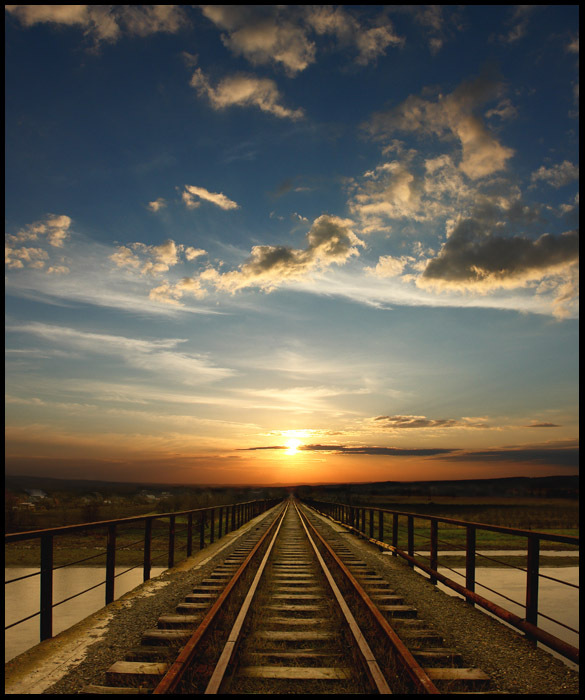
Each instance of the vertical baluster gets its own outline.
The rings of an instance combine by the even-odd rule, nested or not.
[[[53,536],[49,534],[43,534],[41,537],[41,553],[40,592],[40,637],[41,641],[52,637],[52,615],[53,593]]]
[[[474,593],[475,589],[475,570],[476,548],[476,529],[472,526],[466,526],[466,588]],[[474,605],[471,601],[467,601]]]
[[[152,529],[153,519],[148,517],[145,521],[144,546],[143,569],[143,581],[146,581],[150,579],[151,569],[151,556],[152,534]]]
[[[538,600],[539,578],[539,540],[538,536],[534,535],[528,537],[527,542],[528,551],[527,552],[527,575],[526,598],[526,620],[536,626],[538,622]]]
[[[192,554],[192,547],[193,525],[193,514],[192,512],[188,514],[187,533],[187,557],[190,557]]]
[[[408,553],[412,558],[414,555],[414,517],[411,515],[407,515],[407,545]],[[415,565],[409,561],[408,563],[411,568]]]
[[[438,562],[438,521],[434,520],[430,520],[430,568],[435,571],[437,570]],[[437,584],[437,579],[431,574],[430,578],[431,584]]]
[[[175,516],[172,514],[169,518],[168,546],[168,569],[172,568],[174,565],[175,538]]]
[[[108,526],[107,536],[106,567],[105,600],[106,605],[114,600],[115,561],[116,537],[116,524],[111,522]]]

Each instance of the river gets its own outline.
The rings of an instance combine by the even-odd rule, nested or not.
[[[502,593],[513,600],[523,603],[525,596],[525,573],[514,569],[489,567],[477,567],[476,572],[476,592],[523,617],[523,609],[482,587],[486,586]],[[561,585],[542,577],[539,584],[539,612],[578,630],[579,600],[579,589]],[[39,606],[39,576],[5,586],[6,626],[35,612]],[[104,606],[104,585],[66,603],[54,609],[53,633],[57,634]],[[70,567],[54,571],[54,601],[62,600],[103,580],[103,569],[86,567]],[[39,616],[6,631],[5,662],[39,643]],[[541,568],[541,574],[579,585],[579,566]],[[131,590],[142,582],[142,568],[137,568],[116,579],[116,598]],[[539,625],[564,640],[578,647],[579,643],[577,634],[543,618],[539,618]],[[39,569],[12,567],[5,569],[5,580],[31,573]],[[440,572],[461,583],[465,581],[448,570],[439,568]],[[160,574],[164,569],[152,569],[152,577]],[[458,595],[440,584],[440,588],[451,595]],[[465,577],[465,569],[453,569]],[[574,664],[564,661],[572,668],[576,668]]]

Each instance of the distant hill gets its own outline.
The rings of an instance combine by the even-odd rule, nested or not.
[[[394,481],[352,484],[307,485],[296,488],[298,495],[312,492],[314,498],[317,491],[324,491],[332,498],[336,493],[345,494],[349,491],[353,495],[371,495],[385,500],[390,496],[431,496],[504,497],[579,498],[579,475],[574,476],[526,477],[517,477],[486,479],[441,481],[398,482]]]
[[[22,491],[28,489],[40,489],[48,493],[58,491],[85,492],[97,491],[106,494],[132,494],[144,489],[160,491],[180,492],[197,490],[230,489],[259,491],[267,488],[273,491],[282,491],[284,496],[288,491],[294,491],[300,495],[311,495],[315,497],[318,492],[326,492],[330,496],[340,493],[363,494],[373,494],[386,498],[391,495],[408,496],[478,496],[579,498],[579,476],[519,477],[465,480],[402,482],[393,481],[364,483],[281,486],[270,485],[260,486],[229,485],[223,486],[138,483],[75,479],[62,479],[47,477],[5,475],[5,488],[11,491]]]

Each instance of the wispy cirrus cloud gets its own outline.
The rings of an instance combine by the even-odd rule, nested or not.
[[[196,384],[219,380],[234,375],[234,370],[215,366],[206,355],[178,351],[178,347],[187,341],[183,339],[143,339],[111,334],[90,332],[68,327],[35,322],[9,325],[6,331],[34,336],[44,342],[67,348],[71,352],[87,355],[101,355],[118,357],[125,365],[150,373],[161,373],[167,378],[171,377],[185,384]]]
[[[373,418],[371,422],[374,426],[389,430],[420,429],[440,429],[463,428],[484,428],[488,427],[484,419],[472,418],[463,418],[459,419],[445,418],[429,418],[425,416],[415,415],[384,415]]]

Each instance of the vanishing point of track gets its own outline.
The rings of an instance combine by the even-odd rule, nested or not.
[[[307,508],[290,499],[257,526],[226,559],[170,614],[159,617],[158,628],[144,631],[140,648],[128,650],[125,660],[114,663],[107,672],[105,686],[87,686],[82,693],[145,694],[309,694],[313,693],[364,694],[468,692],[489,687],[489,678],[479,669],[463,668],[457,651],[443,647],[441,636],[418,619],[416,609],[405,604],[385,580],[356,557],[341,537],[326,534],[321,521]]]

